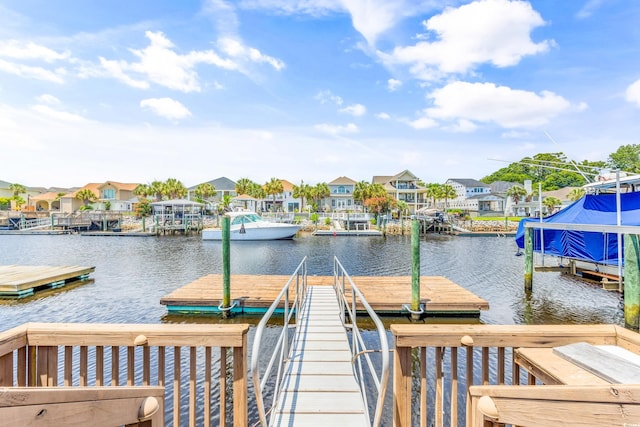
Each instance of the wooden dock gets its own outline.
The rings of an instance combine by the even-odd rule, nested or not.
[[[89,274],[95,270],[95,267],[70,266],[27,266],[5,265],[0,267],[0,298],[20,298],[33,295],[37,290],[52,289],[62,287],[71,282],[88,279]]]
[[[481,310],[489,310],[489,303],[443,276],[421,276],[421,300],[425,306],[425,315],[446,315],[479,316]],[[407,314],[402,305],[411,304],[411,276],[351,276],[354,282],[362,292],[366,300],[378,314],[397,315]],[[161,298],[160,304],[167,306],[169,312],[189,314],[219,312],[218,307],[222,300],[223,279],[222,275],[211,274],[200,278],[193,282],[184,286]],[[231,275],[231,300],[238,303],[232,311],[238,313],[264,313],[274,300],[290,277],[282,275]],[[332,286],[333,276],[307,276],[307,286]]]
[[[282,387],[277,404],[271,417],[271,426],[301,426],[334,425],[365,426],[370,425],[364,406],[363,399],[353,371],[351,350],[346,331],[341,320],[338,302],[334,289],[326,286],[310,286],[308,290],[299,324],[296,329],[291,356],[286,363]]]

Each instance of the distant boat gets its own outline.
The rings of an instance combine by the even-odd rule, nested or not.
[[[301,226],[294,224],[273,222],[265,220],[256,213],[249,211],[242,211],[240,212],[232,212],[227,214],[230,218],[230,240],[245,240],[249,241],[266,240],[275,240],[292,239],[299,230]],[[222,232],[221,228],[211,228],[202,230],[202,240],[222,240]]]

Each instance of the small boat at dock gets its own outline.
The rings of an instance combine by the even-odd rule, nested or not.
[[[256,213],[251,211],[240,211],[227,213],[230,218],[230,240],[245,240],[249,241],[272,240],[281,240],[292,239],[300,229],[300,225],[287,223],[276,222],[265,220]],[[202,240],[222,240],[222,228],[209,228],[202,231]]]

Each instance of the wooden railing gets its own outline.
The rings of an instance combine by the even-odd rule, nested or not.
[[[95,388],[131,389],[151,387],[150,396],[158,391],[152,386],[165,388],[164,419],[166,425],[209,426],[215,424],[223,426],[232,421],[234,426],[246,426],[248,422],[247,375],[247,324],[211,325],[143,324],[57,324],[29,323],[0,333],[0,386],[12,389],[25,387],[27,392],[39,387],[49,387],[50,400],[38,400],[45,414],[69,388],[85,387],[87,392]],[[114,419],[114,425],[122,424]]]
[[[618,393],[628,392],[627,397],[611,398],[606,402],[602,398],[605,392],[614,393],[614,387],[601,386],[592,396],[590,386],[547,386],[513,362],[514,349],[521,347],[554,347],[583,341],[595,345],[615,345],[640,354],[640,335],[614,325],[509,325],[392,325],[391,330],[395,337],[393,426],[484,426],[486,422],[509,423],[516,425],[556,425],[544,418],[545,402],[552,401],[557,409],[562,405],[562,400],[587,414],[594,402],[613,405],[636,400],[640,397],[640,387],[621,386]],[[514,399],[520,399],[525,409],[518,415],[527,415],[521,419],[513,415],[497,416],[504,410],[504,414],[513,414],[506,410]],[[548,397],[537,402],[540,414],[535,415],[536,399],[540,399],[547,387],[551,387]],[[640,408],[637,403],[627,414],[637,414]],[[637,423],[640,418],[634,415],[628,418],[628,423]],[[599,425],[593,417],[591,425]],[[565,418],[570,425],[573,419]],[[571,412],[567,412],[566,417],[571,417]]]

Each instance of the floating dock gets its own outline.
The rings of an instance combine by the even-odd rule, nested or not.
[[[21,298],[30,296],[39,290],[60,288],[70,283],[88,279],[90,273],[95,272],[95,267],[69,266],[27,266],[5,265],[0,267],[0,298]]]
[[[479,316],[481,310],[489,310],[488,302],[442,276],[422,276],[420,281],[421,285],[421,301],[424,305],[424,316],[448,315],[453,316]],[[405,315],[409,313],[403,306],[411,303],[411,276],[351,276],[353,282],[357,285],[372,308],[380,315]],[[254,314],[266,312],[290,277],[282,275],[231,275],[231,300],[236,304],[231,312],[237,313]],[[222,300],[223,275],[210,274],[184,286],[161,298],[160,304],[167,306],[169,313],[178,314],[220,313],[219,306]],[[307,286],[332,286],[334,276],[307,276]],[[293,291],[289,303],[293,303]],[[356,308],[363,311],[363,307]]]
[[[312,233],[313,236],[383,236],[383,234],[380,230],[368,229],[366,230],[317,230]]]

